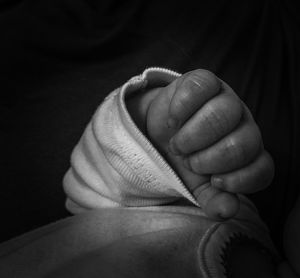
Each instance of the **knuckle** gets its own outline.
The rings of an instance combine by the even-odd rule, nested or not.
[[[269,152],[264,151],[262,155],[263,157],[263,166],[260,167],[263,169],[264,175],[259,175],[265,177],[262,179],[263,188],[268,187],[272,180],[273,180],[274,176],[275,169],[274,164],[272,157],[267,153]]]
[[[240,102],[231,98],[224,99],[222,98],[217,101],[218,102],[211,101],[206,104],[205,109],[204,120],[206,123],[206,125],[210,130],[211,135],[217,139],[218,137],[223,136],[229,133],[240,121],[242,114],[242,106]]]
[[[190,94],[189,90],[188,90],[184,88],[184,89],[180,91],[180,95],[175,97],[173,104],[174,113],[179,113],[179,111],[185,110],[189,110],[189,106]]]
[[[252,191],[253,187],[254,186],[250,186],[250,191],[249,188],[249,182],[251,182],[251,177],[247,176],[244,171],[236,171],[238,172],[234,172],[227,175],[225,175],[224,189],[229,192],[236,193],[249,193]]]
[[[192,139],[190,135],[185,132],[186,133],[182,133],[176,136],[174,140],[176,141],[176,144],[178,147],[182,152],[182,153],[186,153],[185,152],[186,147],[191,145],[192,143]]]
[[[207,70],[199,69],[193,71],[186,75],[186,76],[184,80],[183,85],[190,89],[195,89],[198,91],[202,91],[209,90],[218,91],[220,88],[220,80],[211,72]]]
[[[227,114],[221,109],[215,109],[214,105],[208,103],[206,107],[207,111],[207,112],[204,116],[204,120],[209,129],[210,133],[214,138],[218,138],[221,135],[225,134],[228,129],[229,129],[230,125],[230,119],[229,119]]]
[[[227,142],[227,143],[224,150],[227,155],[227,160],[226,162],[237,167],[237,165],[244,164],[247,160],[248,153],[247,152],[247,148],[244,143],[243,143],[235,137],[231,137]]]
[[[226,184],[226,189],[231,192],[236,192],[236,193],[240,192],[242,187],[245,182],[244,175],[239,172],[235,175],[233,176],[231,182],[230,182]]]
[[[190,167],[193,172],[198,173],[201,166],[201,161],[199,155],[193,155],[193,156],[189,158],[189,163]]]
[[[262,147],[262,140],[260,131],[257,125],[255,124],[253,124],[249,129],[248,134],[246,134],[244,135],[249,137],[249,142],[246,146],[249,150],[248,152],[254,156],[255,156],[259,153],[258,152]],[[245,142],[247,142],[246,139]]]
[[[230,120],[240,120],[242,116],[244,110],[243,105],[240,99],[237,97],[233,95],[232,95],[228,97],[227,98],[226,102],[224,102],[224,108],[223,106],[224,112],[224,116],[228,115],[227,116],[227,119],[230,115]]]
[[[258,128],[254,125],[247,128],[243,134],[235,136],[231,136],[227,142],[225,148],[225,152],[228,152],[228,157],[233,161],[240,166],[242,166],[252,161],[257,155],[262,146],[261,136]]]
[[[235,96],[230,94],[226,94],[224,98],[225,99],[220,99],[219,103],[219,107],[220,106],[218,110],[220,122],[228,129],[231,129],[239,123],[242,117],[243,111],[243,107],[242,103],[239,98]]]

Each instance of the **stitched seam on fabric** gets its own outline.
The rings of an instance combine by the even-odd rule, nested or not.
[[[175,180],[179,183],[182,190],[182,191],[179,192],[184,195],[187,198],[186,196],[190,195],[189,199],[194,205],[198,205],[193,196],[191,192],[186,188],[181,180],[175,172],[161,155],[156,149],[153,145],[144,135],[138,128],[132,119],[126,107],[124,97],[126,93],[126,91],[131,85],[130,83],[126,83],[122,88],[120,92],[120,104],[119,109],[123,109],[119,112],[125,115],[126,121],[127,122],[123,121],[123,122],[126,127],[131,129],[134,134],[134,136],[138,137],[143,144],[150,149],[153,156],[153,159],[159,162],[166,168],[165,170],[169,172]],[[195,201],[192,202],[190,198]],[[128,127],[128,123],[130,126]]]
[[[219,228],[220,224],[221,223],[216,223],[205,232],[198,246],[198,252],[199,268],[202,274],[206,276],[203,278],[215,278],[211,276],[210,270],[209,270],[207,261],[204,254],[206,246],[212,234]]]

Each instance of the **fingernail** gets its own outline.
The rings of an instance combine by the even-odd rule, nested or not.
[[[211,181],[211,184],[215,187],[221,189],[223,189],[224,185],[223,187],[224,184],[222,179],[218,177],[213,177]]]
[[[172,118],[169,118],[167,122],[168,129],[169,128],[170,128],[174,129],[178,127],[178,123],[179,123],[176,119]]]
[[[178,150],[176,146],[173,142],[173,137],[169,142],[168,148],[171,153],[175,155],[180,155],[180,151]]]

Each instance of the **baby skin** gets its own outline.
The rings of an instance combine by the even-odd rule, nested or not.
[[[272,159],[268,152],[264,149],[260,131],[249,110],[230,87],[211,72],[204,70],[194,70],[183,75],[165,87],[151,89],[136,95],[129,99],[127,103],[129,112],[138,126],[169,163],[180,177],[209,217],[222,221],[234,216],[239,211],[239,200],[235,194],[242,194],[253,193],[263,189],[269,185],[274,175],[274,167]],[[258,250],[250,246],[243,246],[242,250],[237,250],[237,256],[233,255],[230,263],[234,277],[271,277],[275,277],[275,271],[267,255],[260,254]],[[298,269],[300,254],[296,254],[300,248],[299,229],[296,219],[300,217],[300,204],[298,208],[299,214],[295,213],[289,218],[286,236],[290,239],[286,241],[286,253],[290,263],[284,263],[278,268],[281,278],[297,277],[295,273]],[[295,248],[291,241],[299,245]],[[247,261],[252,263],[247,269]],[[250,266],[254,272],[249,272]]]

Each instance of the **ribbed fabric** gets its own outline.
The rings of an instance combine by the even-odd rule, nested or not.
[[[129,95],[148,85],[155,86],[165,86],[181,75],[168,69],[150,68],[144,71],[142,75],[134,77],[127,82],[120,88],[111,93],[99,107],[74,150],[71,157],[71,166],[64,179],[64,188],[68,198],[66,204],[67,208],[73,213],[78,213],[85,209],[107,207],[130,206],[151,206],[167,204],[180,198],[185,198],[198,207],[197,202],[173,170],[137,127],[131,118],[126,108],[125,98]]]

